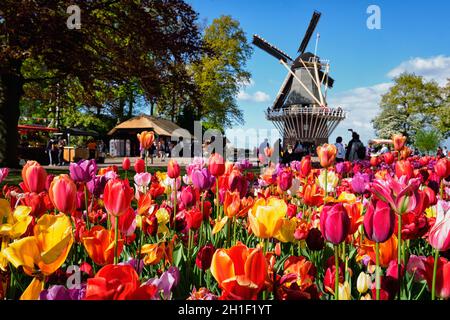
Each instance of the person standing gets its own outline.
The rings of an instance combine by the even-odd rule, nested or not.
[[[342,142],[343,140],[341,136],[339,136],[336,138],[336,142],[335,145],[337,149],[336,162],[343,162],[345,159],[345,149]]]
[[[356,132],[352,132],[352,138],[349,143],[346,152],[346,160],[353,162],[354,161],[359,160],[363,160],[365,157],[365,148],[363,144],[360,140],[359,136]]]
[[[64,149],[66,145],[66,141],[62,137],[59,139],[58,146],[58,165],[60,166],[64,165]]]
[[[53,138],[54,137],[50,137],[50,138],[47,144],[46,149],[46,153],[48,154],[49,158],[49,166],[52,166],[54,164],[53,153],[53,146],[55,142]]]
[[[88,144],[87,146],[89,151],[89,159],[95,159],[96,157],[96,153],[97,145],[94,139],[92,139]]]

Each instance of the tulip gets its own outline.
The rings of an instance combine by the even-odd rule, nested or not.
[[[436,207],[437,211],[437,215],[436,220],[432,228],[430,229],[428,237],[428,241],[432,247],[439,251],[446,251],[450,249],[450,202],[439,200]]]
[[[144,131],[139,134],[137,134],[137,137],[139,141],[142,148],[146,150],[150,149],[153,143],[155,138],[154,133],[153,131]]]
[[[12,243],[2,251],[3,254],[13,266],[17,268],[21,267],[26,274],[33,277],[40,274],[47,276],[59,269],[66,259],[68,255],[73,242],[73,236],[71,223],[69,217],[63,214],[55,215],[44,214],[36,223],[33,229],[33,235],[23,238]],[[44,283],[39,276],[37,276],[32,281],[24,292],[21,297],[22,300],[37,299],[43,288]]]
[[[277,234],[282,225],[282,219],[286,216],[287,208],[286,204],[283,200],[273,197],[268,198],[270,199],[265,200],[261,198],[257,200],[248,215],[250,226],[252,231],[257,237],[262,238],[271,238]]]
[[[222,156],[218,153],[215,153],[210,156],[208,163],[208,168],[212,175],[217,178],[218,177],[224,174],[225,170],[225,162]]]
[[[129,170],[131,165],[130,160],[128,157],[125,157],[122,162],[122,169],[126,171],[128,171]]]
[[[386,242],[379,244],[379,265],[382,267],[387,267],[392,260],[395,260],[397,254],[398,246],[398,242],[397,238],[394,233]],[[369,240],[365,240],[365,244],[362,245],[365,249],[366,253],[369,257],[371,262],[376,263],[375,243]]]
[[[434,166],[435,173],[442,179],[448,177],[450,174],[450,160],[448,160],[448,158],[443,158],[439,159]]]
[[[12,212],[9,202],[5,199],[0,199],[0,238],[3,237],[11,239],[16,239],[25,233],[27,229],[33,218],[30,214],[32,210],[32,207],[22,206],[17,206]]]
[[[128,180],[122,180],[118,178],[107,181],[104,191],[104,198],[103,198],[105,209],[113,216],[118,217],[126,213],[131,204],[131,200],[133,199],[133,189],[129,185]]]
[[[240,195],[238,191],[234,192],[227,191],[225,195],[224,204],[224,211],[225,215],[231,218],[237,215],[239,212],[241,201]]]
[[[291,188],[293,179],[293,175],[291,171],[289,170],[283,170],[278,174],[277,181],[278,185],[282,191],[286,191]]]
[[[410,179],[414,176],[414,172],[412,164],[407,160],[399,160],[395,165],[395,173],[398,178],[400,178],[401,176],[405,176],[408,178],[406,179]]]
[[[87,183],[87,188],[90,193],[98,197],[103,194],[104,189],[106,184],[108,180],[105,176],[97,175],[91,180]]]
[[[324,190],[329,193],[334,191],[336,187],[339,182],[339,177],[332,171],[328,172],[328,170],[327,169],[323,169],[320,174],[317,178],[316,181],[319,186]]]
[[[383,154],[383,157],[386,164],[391,165],[394,161],[394,154],[390,152]]]
[[[137,187],[142,188],[142,189],[148,187],[148,186],[151,181],[151,174],[147,172],[144,172],[140,173],[136,173],[134,177],[134,181]]]
[[[376,156],[372,156],[370,159],[370,165],[374,167],[376,167],[380,162],[380,158]]]
[[[215,251],[215,250],[214,246],[210,243],[208,243],[208,244],[200,248],[196,258],[196,264],[198,268],[205,271],[206,270],[210,268],[212,260],[213,255]]]
[[[348,235],[353,235],[358,229],[362,221],[361,220],[362,205],[361,202],[346,203],[344,202],[343,204],[346,211],[350,220],[350,225]],[[344,193],[343,191],[339,197],[341,197]]]
[[[64,285],[53,285],[47,289],[40,292],[39,296],[39,300],[83,300],[85,296],[85,290],[86,292],[85,283],[78,288],[67,289]]]
[[[129,265],[106,265],[98,271],[94,278],[89,278],[87,281],[86,294],[86,300],[149,300],[154,298],[157,293],[157,287],[153,285],[140,285],[139,276],[134,268]]]
[[[370,201],[367,211],[364,216],[364,220],[363,224],[365,233],[368,239],[375,242],[382,243],[388,240],[392,235],[394,231],[395,225],[395,215],[389,205],[384,202],[375,200],[371,202]]]
[[[351,292],[349,284],[346,280],[343,284],[339,284],[339,300],[351,300]]]
[[[106,230],[103,226],[97,225],[90,230],[85,232],[82,237],[82,241],[87,253],[94,263],[103,266],[108,264],[112,264],[114,259],[114,234],[112,230]],[[118,254],[122,253],[123,245],[123,240],[119,240]]]
[[[251,249],[247,247],[242,243],[238,242],[239,243],[229,249],[219,249],[214,253],[211,264],[211,273],[218,283],[219,286],[222,290],[222,299],[245,300],[253,300],[257,299],[259,292],[264,288],[267,275],[267,263],[261,248]]]
[[[228,178],[228,186],[230,191],[238,191],[241,197],[245,196],[247,192],[247,186],[248,184],[245,176],[242,175],[239,170],[232,170]]]
[[[194,169],[191,174],[192,185],[193,184],[195,188],[199,189],[201,191],[209,190],[213,186],[215,182],[215,178],[211,174],[208,169],[204,168],[202,169]]]
[[[143,173],[145,170],[145,161],[141,158],[137,158],[135,162],[134,167],[136,173]]]
[[[203,219],[203,215],[201,211],[197,208],[193,208],[191,209],[186,211],[186,220],[188,229],[196,230],[199,229],[202,223]]]
[[[427,282],[428,288],[432,293],[433,297],[436,296],[443,299],[450,299],[450,262],[445,258],[441,257],[436,260],[431,256],[424,259],[423,268],[420,272],[423,276]],[[437,263],[434,262],[437,261]]]
[[[22,170],[22,175],[23,183],[25,187],[25,191],[38,193],[45,190],[45,186],[46,182],[47,174],[45,170],[38,162],[34,161],[28,161],[25,165]]]
[[[322,234],[318,228],[311,228],[308,233],[306,240],[306,243],[309,249],[315,251],[319,251],[323,249],[324,247],[324,239],[322,235]]]
[[[356,193],[362,194],[368,189],[369,185],[369,178],[368,174],[362,173],[362,174],[358,172],[353,177],[351,181],[351,186],[353,191]]]
[[[9,169],[7,168],[0,168],[0,183],[4,181],[3,180],[7,177],[9,173]]]
[[[325,144],[317,147],[317,154],[319,158],[321,166],[325,168],[327,168],[333,165],[335,161],[337,150],[336,146],[332,144]]]
[[[97,170],[97,166],[95,160],[91,159],[93,160],[81,160],[77,163],[72,163],[69,165],[70,177],[74,180],[72,181],[85,183],[91,180],[96,174]]]
[[[70,215],[76,210],[77,204],[77,188],[75,184],[69,177],[67,174],[62,174],[53,179],[49,189],[49,197],[55,208],[64,213]]]
[[[371,286],[372,284],[371,280],[370,275],[367,274],[363,272],[361,272],[358,277],[357,280],[357,289],[360,294],[362,294],[366,293]]]
[[[175,179],[179,177],[180,175],[180,167],[176,160],[170,159],[172,160],[169,160],[167,168],[167,174],[171,179]]]
[[[323,206],[320,216],[320,228],[325,240],[332,243],[336,245],[344,241],[348,233],[350,225],[350,220],[346,211],[342,203],[335,204],[328,204]]]
[[[405,145],[406,139],[406,137],[400,134],[395,134],[392,136],[392,140],[394,145],[394,149],[397,151],[401,151]]]
[[[306,186],[301,194],[303,201],[304,204],[308,206],[320,206],[323,202],[323,198],[324,194],[322,192],[316,184],[308,184]]]
[[[309,156],[304,156],[300,162],[300,166],[299,170],[300,176],[304,178],[308,176],[311,171],[312,166],[311,161],[311,157]]]
[[[177,286],[179,282],[180,273],[177,267],[172,266],[159,277],[150,279],[144,284],[148,285],[152,285],[157,287],[157,291],[164,300],[170,300],[172,295],[173,288]],[[161,298],[157,296],[153,299],[159,300]]]
[[[191,186],[186,186],[184,187],[183,187],[180,195],[180,199],[185,208],[188,208],[192,206],[196,203],[196,194],[195,189]]]

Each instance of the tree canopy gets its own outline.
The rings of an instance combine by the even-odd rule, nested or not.
[[[381,111],[372,121],[378,136],[382,138],[389,138],[395,133],[402,133],[407,137],[409,142],[414,142],[417,133],[421,130],[435,131],[444,138],[450,136],[449,109],[449,84],[443,88],[433,81],[426,81],[423,77],[413,74],[403,73],[394,79],[394,84],[387,93],[383,95],[380,104]]]

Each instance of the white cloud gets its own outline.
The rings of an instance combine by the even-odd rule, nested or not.
[[[351,136],[347,129],[352,129],[359,133],[362,141],[366,143],[370,139],[374,138],[375,134],[372,126],[371,121],[379,112],[379,102],[382,94],[386,93],[392,84],[393,83],[382,83],[369,87],[362,87],[349,90],[338,93],[330,97],[328,100],[329,105],[335,107],[340,107],[347,111],[348,111],[347,118],[341,122],[332,135],[329,142],[333,142],[336,136],[342,136],[345,142],[350,141]]]
[[[417,75],[423,76],[427,81],[433,80],[437,81],[441,86],[446,84],[449,77],[450,79],[450,56],[439,55],[434,57],[426,58],[416,57],[402,63],[390,71],[389,71],[387,75],[392,78],[397,76],[404,72],[414,73]]]
[[[270,100],[270,96],[266,93],[261,91],[255,91],[257,92],[251,94],[241,90],[238,94],[237,97],[237,99],[241,101],[260,102],[266,102]]]

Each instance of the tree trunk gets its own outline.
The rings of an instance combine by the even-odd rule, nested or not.
[[[1,74],[0,78],[2,90],[0,100],[0,165],[12,168],[19,168],[19,163],[18,152],[19,136],[17,128],[20,114],[19,102],[23,92],[23,79],[18,71],[17,73],[9,73]],[[16,70],[20,70],[21,62],[16,62],[14,68]]]

